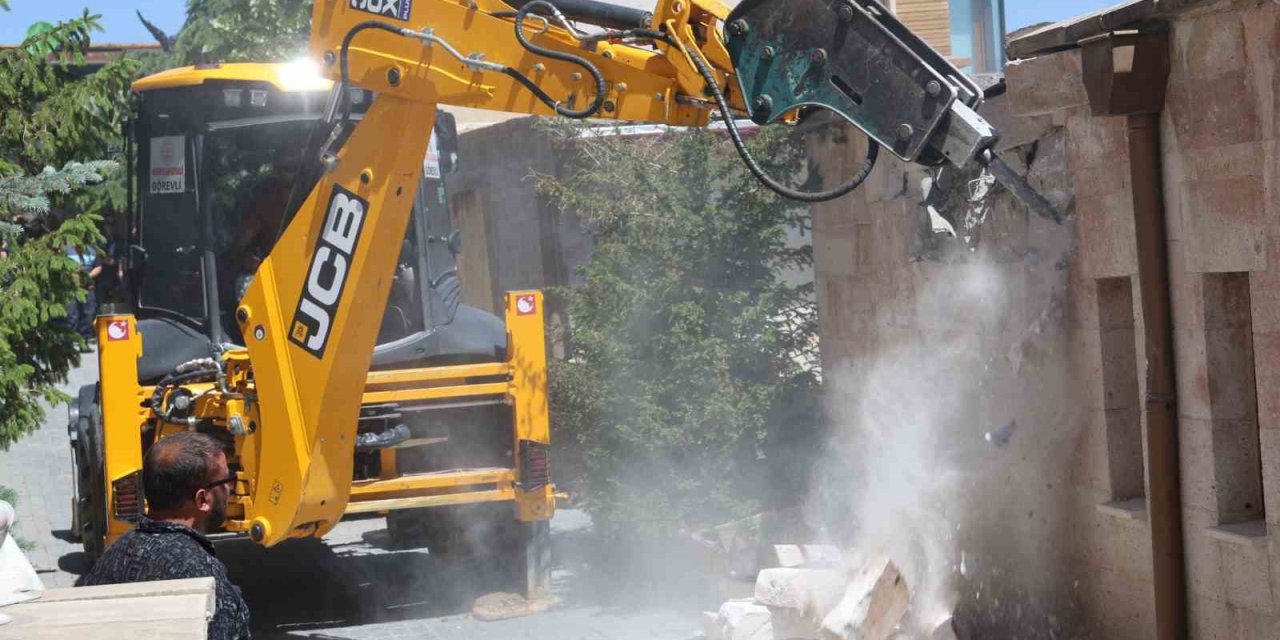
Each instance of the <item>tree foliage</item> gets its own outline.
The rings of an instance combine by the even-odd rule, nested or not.
[[[188,18],[175,41],[174,52],[183,65],[210,62],[271,62],[288,61],[305,55],[308,42],[313,2],[309,0],[188,0]]]
[[[80,339],[62,322],[68,305],[85,297],[79,266],[64,254],[66,245],[90,247],[104,240],[97,228],[101,211],[121,208],[119,182],[109,184],[103,181],[118,163],[110,157],[119,150],[119,133],[127,107],[127,91],[137,63],[128,59],[117,60],[86,77],[76,74],[74,67],[83,62],[91,31],[98,28],[97,17],[86,12],[84,16],[40,33],[18,47],[0,52],[0,240],[6,249],[0,263],[0,448],[6,448],[22,435],[39,427],[45,414],[41,403],[66,399],[56,388],[79,358]],[[77,213],[64,221],[50,214],[54,205]]]
[[[779,198],[749,175],[722,135],[698,130],[636,140],[614,135],[584,137],[581,128],[558,129],[558,138],[573,149],[568,177],[540,179],[543,191],[563,210],[577,213],[596,243],[590,261],[579,270],[581,283],[561,292],[568,310],[568,359],[553,366],[550,381],[556,437],[575,441],[584,455],[587,507],[605,533],[697,526],[744,514],[758,508],[763,443],[782,402],[816,381],[816,313],[811,284],[792,285],[783,280],[785,271],[811,266],[811,246],[787,241],[789,234],[808,227],[807,208]],[[772,130],[751,142],[758,158],[775,171],[802,165],[801,146],[787,134]]]

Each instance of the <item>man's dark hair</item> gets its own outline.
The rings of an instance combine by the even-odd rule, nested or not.
[[[147,451],[143,464],[143,477],[144,493],[150,509],[167,510],[179,506],[208,484],[219,454],[224,453],[222,446],[211,436],[195,432],[182,432],[157,440]]]

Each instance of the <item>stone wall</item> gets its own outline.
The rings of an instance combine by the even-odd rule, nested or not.
[[[926,289],[960,288],[973,264],[989,264],[1004,282],[1003,321],[970,327],[993,349],[993,361],[965,382],[984,395],[983,379],[1047,374],[1046,364],[1018,364],[997,350],[1018,342],[1037,318],[1054,307],[1033,344],[1063,344],[1061,363],[1079,383],[1012,400],[999,393],[989,402],[1062,415],[1051,429],[1019,428],[1027,453],[1070,443],[1055,453],[1066,462],[1063,468],[1037,468],[1001,455],[963,457],[965,474],[979,482],[995,473],[1058,510],[1065,561],[1054,566],[1053,615],[1092,638],[1153,637],[1152,581],[1143,448],[1144,352],[1125,118],[1091,116],[1078,51],[1070,50],[1019,62],[1006,69],[1010,94],[983,109],[1004,132],[1004,155],[1030,165],[1032,180],[1073,216],[1059,228],[1031,217],[1005,194],[996,197],[976,251],[954,247],[922,252],[919,247],[940,241],[927,231],[919,184],[925,172],[884,158],[866,188],[836,202],[815,207],[815,245],[823,360],[826,371],[856,370],[902,342],[921,339],[963,319],[924,316],[916,303]],[[1161,125],[1166,214],[1174,305],[1183,509],[1190,626],[1193,638],[1280,638],[1280,299],[1280,147],[1277,140],[1276,89],[1280,83],[1280,4],[1223,0],[1171,17],[1172,72]],[[861,136],[846,127],[830,127],[814,136],[811,150],[829,184],[851,174],[861,157]],[[1004,519],[978,527],[1008,544],[1045,532]],[[1002,606],[978,604],[972,578],[956,578],[962,608],[974,619]],[[1029,558],[1015,554],[1002,560],[1009,572]],[[1035,489],[1045,482],[1064,483],[1065,494]]]

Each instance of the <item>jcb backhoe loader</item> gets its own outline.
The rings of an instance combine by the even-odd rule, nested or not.
[[[107,354],[123,343],[141,344],[136,367],[136,408],[128,423],[106,423],[100,384],[84,386],[71,408],[70,435],[76,484],[73,506],[74,529],[90,553],[97,554],[136,521],[142,502],[136,466],[149,444],[175,430],[194,429],[217,434],[234,450],[235,440],[258,430],[254,420],[220,424],[199,412],[197,397],[218,388],[218,357],[246,341],[232,313],[256,269],[321,172],[318,156],[307,156],[306,149],[333,86],[311,64],[209,64],[161,73],[136,81],[128,140],[136,146],[137,164],[131,168],[131,295],[137,318],[107,326],[101,340]],[[393,540],[400,545],[426,544],[436,554],[480,540],[487,555],[516,560],[524,551],[520,527],[531,540],[554,511],[544,495],[528,525],[520,525],[511,508],[519,468],[524,493],[546,491],[544,379],[512,375],[513,361],[534,372],[542,368],[541,298],[533,291],[510,295],[508,322],[460,302],[460,284],[454,258],[459,249],[444,196],[443,178],[456,163],[456,134],[450,114],[439,114],[403,241],[390,249],[400,252],[356,423],[349,436],[354,439],[346,515],[386,513]],[[373,95],[352,87],[353,121],[359,121]],[[516,424],[512,407],[527,406],[528,418]]]
[[[118,537],[144,507],[137,473],[145,447],[177,429],[201,429],[222,436],[238,475],[226,528],[269,546],[291,537],[322,536],[346,514],[495,501],[515,530],[506,545],[529,592],[545,590],[546,524],[555,507],[547,464],[546,367],[537,292],[507,295],[505,350],[489,361],[404,368],[377,344],[397,281],[438,103],[530,114],[703,126],[717,113],[749,170],[768,187],[788,197],[815,202],[845,195],[867,178],[881,145],[903,159],[930,165],[981,163],[1042,214],[1057,215],[991,152],[997,134],[977,112],[983,91],[906,28],[875,0],[745,0],[731,11],[716,0],[660,0],[652,13],[584,0],[318,0],[313,12],[311,54],[334,84],[301,151],[282,223],[266,252],[232,265],[219,258],[220,236],[243,225],[218,221],[260,204],[213,186],[226,171],[245,176],[249,166],[209,151],[219,133],[235,132],[236,122],[284,118],[269,111],[290,99],[284,84],[222,88],[216,69],[182,69],[144,81],[139,139],[140,237],[130,263],[142,269],[138,315],[100,316],[100,383],[87,392],[76,423],[78,459],[84,460],[92,531]],[[801,192],[766,175],[743,144],[734,119],[746,115],[761,125],[794,120],[799,111],[823,106],[859,127],[872,139],[861,172],[823,192]],[[462,426],[433,437],[438,407],[489,400],[512,415],[490,441]],[[160,317],[184,317],[209,344],[176,357],[162,330],[145,323]],[[165,86],[202,86],[198,107],[165,105]],[[434,437],[446,437],[456,455],[404,463],[406,450],[432,451]],[[242,291],[226,284],[238,267],[252,274]],[[297,152],[296,145],[267,144],[274,153]],[[205,158],[204,174],[186,171]]]

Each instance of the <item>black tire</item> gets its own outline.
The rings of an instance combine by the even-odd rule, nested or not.
[[[87,553],[96,560],[105,549],[105,539],[107,528],[107,518],[102,422],[100,405],[95,402],[88,415],[81,415],[77,426],[78,432],[73,458],[76,469],[77,492],[76,513],[73,519],[77,527],[77,535]]]

